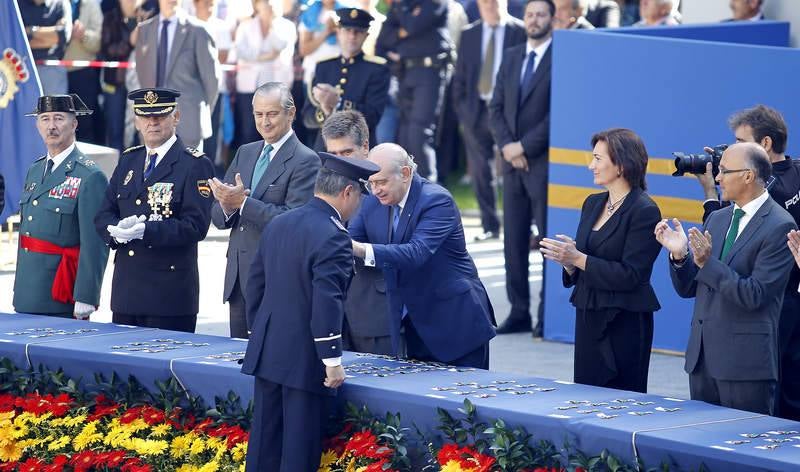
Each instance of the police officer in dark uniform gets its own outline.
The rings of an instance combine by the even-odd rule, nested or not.
[[[378,166],[367,161],[320,153],[323,162],[315,183],[315,196],[306,205],[276,216],[263,232],[246,287],[248,328],[251,332],[242,369],[243,373],[255,376],[253,421],[246,461],[247,472],[317,472],[322,450],[322,430],[326,401],[344,381],[345,374],[341,364],[343,303],[353,266],[352,244],[343,223],[355,213],[366,190],[361,182],[379,170]]]
[[[199,304],[198,242],[204,239],[209,228],[212,197],[208,181],[214,174],[213,165],[203,153],[185,146],[175,132],[180,115],[176,100],[180,93],[170,89],[150,88],[133,91],[127,95],[134,103],[135,124],[145,144],[128,149],[122,155],[111,179],[103,205],[95,219],[96,229],[106,243],[116,251],[111,301],[114,323],[194,332]]]
[[[108,249],[94,231],[93,218],[101,204],[108,184],[107,178],[96,164],[87,158],[75,145],[76,117],[92,113],[78,96],[74,95],[40,96],[36,109],[27,116],[36,116],[36,126],[48,150],[47,154],[34,161],[28,171],[20,199],[21,220],[17,268],[15,275],[13,305],[17,312],[81,319],[87,319],[99,304],[101,286],[108,256]]]
[[[772,177],[766,184],[766,188],[772,198],[783,208],[791,214],[796,223],[800,225],[800,162],[785,155],[788,132],[785,121],[777,110],[763,105],[758,106],[738,112],[728,120],[737,142],[754,142],[760,144],[769,155],[772,165]],[[800,421],[800,295],[797,290],[800,283],[800,269],[796,265],[792,270],[784,295],[779,324],[779,350],[781,358],[777,415],[791,420]],[[710,164],[706,173],[697,176],[705,192],[703,222],[712,212],[729,203],[719,201]],[[776,234],[775,238],[785,238],[786,235]]]
[[[369,26],[374,19],[367,11],[355,8],[343,8],[335,10],[339,18],[337,38],[343,54],[317,63],[313,80],[308,93],[308,99],[303,110],[303,119],[307,129],[319,129],[328,117],[337,110],[357,110],[365,116],[370,132],[370,147],[375,145],[373,135],[388,98],[390,72],[385,58],[363,54],[362,46],[367,37]],[[318,132],[313,149],[319,151],[326,149]]]
[[[380,54],[384,53],[396,63],[399,86],[397,97],[400,114],[397,138],[399,144],[415,157],[419,175],[432,181],[436,181],[436,157],[434,147],[436,124],[451,61],[451,41],[446,27],[447,19],[447,0],[395,0],[391,6],[376,43],[376,50]]]

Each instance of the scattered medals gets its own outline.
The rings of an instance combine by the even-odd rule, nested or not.
[[[148,188],[148,203],[151,208],[151,213],[149,216],[148,221],[161,221],[165,218],[169,218],[172,213],[170,206],[172,199],[173,188],[174,184],[165,182],[157,182]]]

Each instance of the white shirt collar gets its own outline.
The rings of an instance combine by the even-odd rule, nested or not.
[[[552,41],[552,36],[543,43],[535,48],[531,46],[530,42],[526,42],[526,56],[530,54],[531,51],[534,51],[536,54],[536,59],[538,60],[542,58],[546,52],[550,45]]]
[[[753,16],[748,19],[747,21],[759,21],[762,19],[763,15],[763,10],[761,9],[759,9],[757,13]]]
[[[76,146],[74,140],[73,143],[63,151],[55,156],[50,156],[48,152],[47,158],[53,161],[53,165],[52,170],[54,170],[59,167],[64,160],[72,153]]]
[[[413,184],[413,179],[414,175],[412,172],[411,179],[411,183],[406,191],[404,196],[401,201],[396,205],[400,207],[401,213],[404,208],[405,208],[410,192],[411,187]]]
[[[503,15],[501,15],[501,17],[497,25],[495,25],[495,28],[504,28],[508,22],[507,17]],[[485,21],[481,21],[483,29],[483,31],[487,32],[492,30],[491,29],[492,27],[487,23]]]
[[[167,141],[158,147],[153,149],[147,148],[146,147],[147,155],[150,155],[153,150],[157,153],[156,163],[156,167],[159,164],[165,155],[177,140],[176,134],[173,134]]]
[[[752,217],[767,200],[769,198],[769,194],[765,189],[764,192],[758,197],[741,207],[735,204],[735,209],[742,209],[748,217]]]
[[[276,142],[271,144],[272,146],[272,150],[270,153],[270,159],[272,159],[278,151],[286,142],[293,134],[293,130],[290,128],[288,132],[284,135]],[[262,149],[268,144],[265,139]]]

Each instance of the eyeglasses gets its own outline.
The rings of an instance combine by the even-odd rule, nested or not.
[[[753,171],[754,170],[749,168],[737,169],[727,169],[719,168],[719,173],[723,175],[726,175],[734,173],[749,171]]]

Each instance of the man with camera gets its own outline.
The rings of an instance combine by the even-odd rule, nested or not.
[[[772,177],[767,183],[766,188],[770,195],[779,205],[790,213],[796,223],[800,225],[800,162],[793,160],[785,154],[788,133],[786,124],[779,111],[763,105],[759,105],[734,114],[729,120],[729,125],[735,135],[736,142],[754,142],[763,147],[770,159],[772,166]],[[800,322],[800,295],[797,290],[800,279],[800,268],[795,266],[792,271],[785,291],[779,325],[780,378],[778,407],[777,412],[779,416],[789,419],[800,420]],[[711,213],[730,203],[719,200],[714,182],[713,171],[719,160],[718,153],[713,163],[706,163],[706,173],[696,174],[705,194],[703,222],[705,222]],[[775,238],[785,238],[784,234],[776,234]],[[712,149],[706,148],[707,153],[711,154]]]

